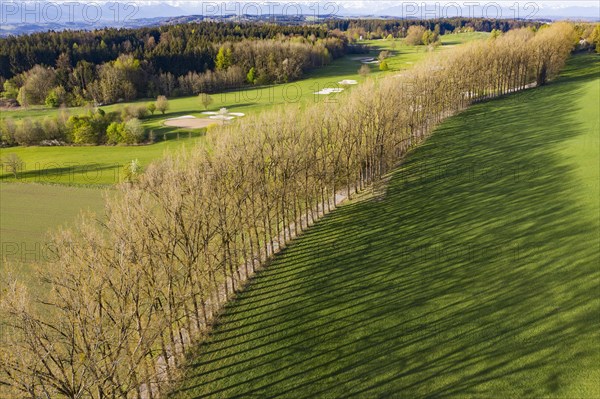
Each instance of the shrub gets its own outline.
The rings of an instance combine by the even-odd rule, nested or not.
[[[128,120],[134,118],[141,119],[147,116],[149,112],[147,106],[143,105],[128,105],[124,107],[121,116],[123,120]]]
[[[390,52],[388,50],[385,50],[381,51],[378,57],[379,60],[382,61],[390,57]]]
[[[439,34],[430,30],[428,30],[423,33],[422,38],[422,44],[427,45],[429,45],[438,42],[439,38]]]
[[[153,103],[148,103],[146,106],[147,111],[152,115],[153,115],[156,110],[156,105]]]
[[[407,45],[418,45],[422,43],[423,39],[423,35],[424,35],[426,31],[425,27],[418,25],[414,25],[409,27],[405,41]]]
[[[42,122],[42,126],[44,134],[46,140],[55,140],[64,141],[66,138],[66,127],[60,118],[46,117]]]
[[[21,158],[17,154],[11,153],[2,158],[2,165],[5,170],[13,174],[14,178],[18,178],[18,172],[23,170],[25,164]]]
[[[254,67],[251,67],[246,77],[247,82],[251,84],[255,84],[256,78],[256,71]]]
[[[365,64],[364,64],[359,68],[358,72],[360,75],[364,77],[370,74],[371,70],[369,66]]]
[[[142,125],[140,120],[136,118],[132,118],[124,124],[124,138],[123,142],[130,144],[134,144],[139,143],[143,141],[145,137],[145,130]]]
[[[206,110],[213,102],[213,100],[211,96],[205,93],[200,93],[198,96],[198,98],[200,102]]]
[[[3,85],[4,90],[2,93],[2,97],[6,99],[12,99],[16,100],[19,92],[19,89],[17,85],[11,80],[6,80]]]
[[[6,145],[10,146],[16,144],[15,133],[16,135],[17,126],[13,119],[7,118],[0,121],[0,140],[2,145]]]
[[[15,135],[15,141],[20,145],[33,145],[38,143],[45,139],[45,135],[40,123],[29,118],[26,118],[19,124],[16,130]]]
[[[78,144],[97,144],[99,140],[99,136],[92,125],[91,117],[87,116],[79,117],[81,116],[71,116],[67,122],[67,126],[73,143]]]
[[[125,123],[113,122],[107,127],[106,133],[107,139],[107,144],[116,144],[124,142],[125,136]]]
[[[45,99],[45,105],[47,106],[56,108],[65,103],[67,94],[65,90],[62,86],[58,86],[51,90]]]

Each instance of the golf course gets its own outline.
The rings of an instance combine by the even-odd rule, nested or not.
[[[596,398],[600,396],[599,304],[599,161],[600,59],[597,55],[574,56],[559,79],[551,85],[479,104],[445,122],[390,175],[388,185],[345,205],[325,218],[278,256],[226,310],[210,338],[189,361],[190,369],[172,398],[273,397],[315,398],[350,397],[531,397]]]

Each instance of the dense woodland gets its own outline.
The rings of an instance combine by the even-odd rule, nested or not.
[[[244,85],[282,83],[299,79],[308,69],[320,67],[349,51],[348,40],[342,35],[336,35],[319,25],[289,27],[271,24],[203,23],[136,29],[50,32],[0,39],[0,81],[3,90],[2,97],[8,100],[16,100],[22,106],[45,104],[49,106],[76,106],[88,103],[105,104],[161,95],[172,96],[188,95],[227,89]]]
[[[298,36],[314,40],[327,38],[331,31],[351,32],[362,31],[365,38],[382,38],[391,34],[395,37],[403,37],[410,26],[421,25],[433,30],[439,24],[441,34],[465,28],[489,32],[494,29],[505,31],[513,28],[527,26],[540,27],[539,23],[520,21],[457,18],[425,21],[409,20],[331,20],[321,25],[307,25],[299,26],[247,23],[241,24],[208,22],[133,29],[105,29],[90,31],[70,31],[38,33],[29,35],[15,36],[0,39],[0,76],[9,79],[38,65],[59,68],[59,57],[64,53],[67,58],[61,61],[74,69],[82,61],[97,65],[116,60],[123,53],[152,65],[155,70],[179,76],[190,72],[204,72],[215,67],[216,52],[214,44],[229,42],[238,42],[248,39],[275,39],[280,37]]]
[[[133,176],[108,203],[106,223],[100,224],[92,218],[84,218],[78,228],[57,233],[50,262],[43,268],[49,294],[36,298],[8,272],[1,288],[0,320],[6,321],[0,347],[11,349],[0,353],[0,397],[131,398],[159,398],[181,375],[185,353],[203,339],[223,304],[243,288],[244,282],[287,242],[336,205],[336,193],[347,196],[364,189],[394,167],[410,149],[422,142],[438,123],[474,102],[520,90],[535,82],[541,85],[557,76],[579,38],[571,24],[558,23],[535,32],[529,29],[512,30],[489,40],[474,42],[439,54],[398,77],[369,80],[339,98],[339,104],[314,105],[304,110],[288,107],[249,117],[209,133],[209,146],[167,157],[147,167],[144,173]]]
[[[384,19],[349,19],[333,20],[327,21],[327,27],[333,30],[338,29],[344,32],[356,33],[364,37],[373,39],[384,38],[391,34],[394,37],[404,37],[411,26],[422,26],[429,30],[433,31],[437,26],[441,34],[451,33],[463,31],[471,31],[490,32],[495,29],[504,32],[513,29],[528,27],[537,29],[544,24],[541,22],[513,19],[497,19],[467,18],[458,17],[454,18],[432,19],[423,20],[405,19],[392,20]]]
[[[317,39],[326,39],[327,29],[318,25],[304,26],[287,26],[271,24],[241,24],[205,22],[201,23],[170,25],[152,28],[118,29],[113,28],[90,31],[67,31],[38,33],[29,35],[13,36],[0,39],[0,77],[9,78],[31,69],[38,64],[56,68],[58,57],[62,54],[67,54],[69,61],[69,67],[74,68],[81,60],[97,65],[116,60],[121,54],[130,54],[136,59],[150,63],[158,71],[169,72],[175,75],[182,75],[190,71],[203,72],[208,69],[213,69],[216,52],[214,44],[241,41],[247,39],[275,39],[280,37],[298,36],[307,38],[312,35]]]

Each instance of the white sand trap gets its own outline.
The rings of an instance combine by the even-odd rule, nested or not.
[[[355,85],[359,83],[355,80],[351,80],[345,79],[347,80],[343,80],[339,82],[338,83],[338,84],[343,85]]]
[[[344,91],[344,89],[342,88],[325,88],[313,94],[318,95],[328,95],[334,93],[340,93]]]
[[[229,121],[234,119],[236,117],[232,116],[218,115],[215,115],[208,117],[213,120]]]
[[[245,114],[240,112],[229,112],[224,108],[217,112],[213,111],[202,112],[202,114],[207,115],[212,115],[210,118],[215,119],[223,119],[221,118],[213,118],[212,116],[219,116],[230,117],[228,116],[237,117],[241,117],[245,116]],[[228,119],[232,119],[234,118],[230,118]]]
[[[166,121],[176,120],[189,119],[198,119],[194,116],[190,115],[185,115],[180,117],[170,118],[166,119]]]
[[[210,125],[215,124],[215,121],[213,120],[198,118],[194,116],[190,115],[187,115],[179,117],[166,119],[164,122],[164,125],[173,127],[177,127],[195,129],[199,129],[204,128]]]

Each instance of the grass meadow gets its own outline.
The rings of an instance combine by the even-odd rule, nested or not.
[[[61,226],[65,227],[71,225],[82,212],[91,212],[102,216],[104,207],[103,190],[99,188],[69,187],[60,185],[11,183],[1,183],[0,188],[0,224],[1,242],[0,257],[18,265],[19,271],[25,273],[25,277],[33,284],[36,280],[31,278],[31,265],[35,263],[43,263],[53,258],[52,247],[49,240],[51,231]],[[4,260],[0,265],[0,273],[6,266]]]
[[[190,370],[171,398],[291,397],[295,398],[458,397],[600,398],[600,330],[598,289],[600,282],[600,205],[599,176],[600,58],[596,55],[574,56],[559,80],[547,86],[476,105],[447,121],[390,176],[389,185],[330,214],[279,255],[226,310],[210,338],[189,361]]]

